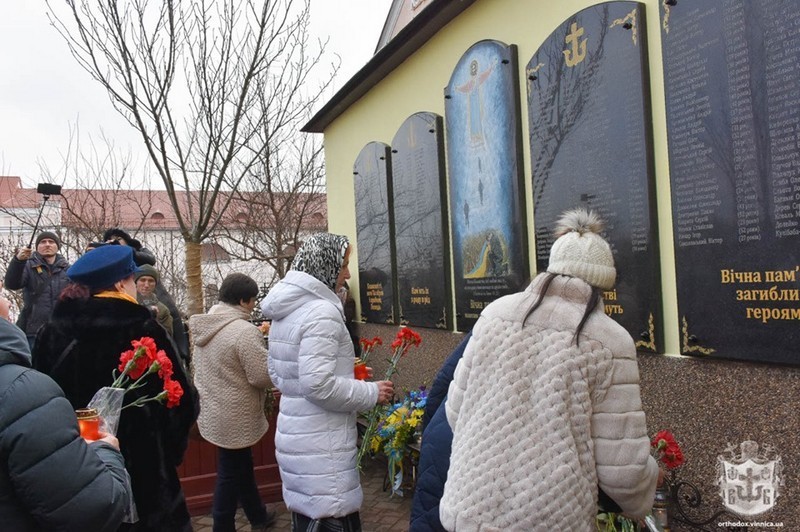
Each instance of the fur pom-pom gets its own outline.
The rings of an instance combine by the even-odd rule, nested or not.
[[[555,232],[555,237],[557,238],[571,232],[577,232],[581,235],[588,232],[599,234],[603,231],[605,224],[598,214],[594,211],[583,208],[576,208],[564,212],[558,220]]]

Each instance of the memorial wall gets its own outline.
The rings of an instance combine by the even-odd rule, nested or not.
[[[439,117],[430,112],[411,115],[392,139],[393,161],[384,143],[369,143],[356,162],[356,212],[362,315],[365,321],[469,331],[485,305],[503,295],[522,289],[529,278],[526,208],[534,214],[536,270],[546,269],[555,221],[563,210],[581,205],[595,210],[605,219],[618,270],[617,287],[604,293],[606,312],[628,330],[640,351],[663,353],[665,334],[678,335],[682,354],[798,365],[800,242],[800,12],[793,1],[694,0],[659,4],[661,31],[679,331],[665,331],[658,225],[645,3],[605,1],[569,16],[542,42],[525,67],[526,106],[531,164],[531,197],[524,198],[517,49],[494,40],[478,41],[465,51],[453,69],[444,92],[444,132]]]
[[[731,1],[699,0],[679,3],[662,11],[663,53],[679,317],[681,321],[682,354],[794,364],[800,363],[798,354],[800,307],[798,293],[800,270],[800,40],[800,13],[797,2],[774,0]]]

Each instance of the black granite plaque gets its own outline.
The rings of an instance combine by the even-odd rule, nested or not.
[[[390,204],[392,185],[390,169],[390,150],[387,144],[377,142],[370,142],[361,151],[354,165],[354,178],[357,238],[356,248],[358,257],[359,285],[361,309],[361,322],[394,324],[396,313],[394,306],[395,302],[393,247],[391,236],[393,232],[393,223]]]
[[[452,306],[447,211],[442,118],[432,113],[420,112],[409,117],[399,129],[392,142],[392,171],[399,309],[401,324],[423,327],[452,329]]]
[[[661,5],[661,19],[679,314],[683,354],[794,364],[800,363],[800,304],[798,300],[800,257],[800,15],[797,1],[767,0],[681,0],[674,6]]]
[[[450,201],[457,327],[461,331],[470,330],[484,306],[500,296],[519,291],[528,280],[529,274],[521,149],[521,138],[516,48],[496,41],[481,41],[469,48],[458,62],[445,89],[445,112],[448,168],[450,183]]]
[[[652,149],[644,6],[635,2],[607,2],[581,11],[560,25],[547,39],[527,65],[528,106],[538,271],[546,271],[556,220],[566,209],[582,206],[596,210],[607,223],[605,235],[613,250],[618,274],[616,288],[604,292],[605,310],[637,340],[637,349],[663,353],[663,328]]]

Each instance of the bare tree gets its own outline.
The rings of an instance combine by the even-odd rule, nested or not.
[[[268,264],[274,273],[273,278],[265,282],[268,288],[286,274],[292,258],[306,234],[325,230],[327,225],[326,203],[324,184],[324,171],[321,146],[312,136],[295,136],[290,139],[284,139],[271,149],[262,153],[259,167],[249,174],[236,192],[220,232],[226,242],[234,245],[226,246],[226,251],[234,258],[242,260],[254,260]]]
[[[101,131],[99,141],[88,135],[88,147],[83,141],[76,125],[71,130],[68,150],[64,153],[62,167],[55,175],[43,161],[39,161],[40,174],[49,182],[72,184],[72,188],[63,189],[60,202],[61,210],[61,223],[66,235],[65,244],[79,254],[84,251],[89,242],[100,240],[105,230],[111,227],[124,227],[133,232],[140,230],[154,206],[153,192],[149,188],[149,180],[142,169],[138,168],[130,153],[117,150],[114,142]],[[141,190],[130,189],[131,182],[139,183]]]
[[[236,191],[245,179],[260,171],[261,154],[270,149],[271,136],[260,133],[274,130],[289,118],[281,113],[286,97],[305,98],[309,107],[331,83],[331,75],[309,99],[302,94],[309,72],[322,58],[324,43],[312,52],[308,42],[309,0],[197,0],[189,3],[172,0],[69,0],[65,3],[47,0],[52,22],[67,42],[76,61],[104,87],[117,110],[139,132],[153,166],[167,190],[185,243],[189,314],[203,312],[201,243],[217,230]],[[264,97],[275,100],[264,106]]]
[[[88,143],[82,143],[78,126],[74,124],[71,128],[67,149],[62,152],[62,160],[59,168],[52,170],[44,160],[37,161],[42,179],[47,182],[61,184],[70,183],[72,188],[63,188],[60,196],[51,197],[40,221],[40,228],[55,228],[62,238],[63,247],[76,255],[82,254],[89,242],[99,240],[106,228],[120,226],[135,231],[141,229],[153,205],[153,192],[147,188],[148,180],[137,168],[131,154],[116,149],[114,142],[101,132],[99,141],[88,135]],[[0,212],[12,218],[20,231],[32,232],[38,216],[29,204],[33,195],[41,202],[32,189],[23,189],[17,194],[13,194],[6,204],[0,206]],[[145,188],[139,191],[128,187],[131,182],[136,182]]]

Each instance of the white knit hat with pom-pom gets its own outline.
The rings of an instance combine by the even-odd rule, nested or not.
[[[547,272],[577,277],[596,287],[603,289],[610,289],[615,285],[616,273],[611,247],[600,234],[604,227],[603,222],[595,212],[580,208],[564,212],[558,221],[555,234],[557,238],[551,249]]]

